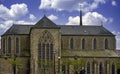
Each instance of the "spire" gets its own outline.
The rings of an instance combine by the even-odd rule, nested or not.
[[[82,10],[80,8],[80,26],[82,26]]]
[[[83,24],[82,21],[82,4],[80,2],[79,6],[80,4],[80,26],[84,25]]]

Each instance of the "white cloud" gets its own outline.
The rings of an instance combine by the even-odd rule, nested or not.
[[[101,22],[106,23],[109,19],[100,14],[96,12],[87,12],[83,17],[83,25],[101,25]],[[80,20],[79,16],[74,17],[70,16],[68,19],[68,23],[67,21],[66,25],[78,25],[80,21]]]
[[[79,20],[80,20],[79,16],[74,17],[70,16],[68,19],[68,23],[65,24],[68,25],[78,25],[79,24]]]
[[[34,22],[30,22],[22,20],[17,21],[13,22],[16,24],[26,25],[24,24],[30,25],[34,25],[36,23]]]
[[[83,11],[89,11],[95,9],[100,5],[98,4],[105,4],[106,2],[106,0],[41,0],[41,5],[40,3],[39,9],[49,9],[53,8],[51,9],[64,10],[70,10],[68,11],[76,10],[80,10],[80,3],[83,5],[81,6],[83,9]]]
[[[120,50],[120,32],[113,31],[112,33],[116,35],[116,45],[117,47],[116,48]]]
[[[112,6],[117,6],[117,4],[115,0],[112,1]]]
[[[0,18],[2,18],[4,20],[17,19],[23,16],[28,13],[28,9],[26,4],[22,3],[23,4],[15,4],[11,5],[10,9],[1,4],[0,7]]]
[[[58,17],[52,14],[47,17],[52,20],[53,20],[53,21],[58,19]]]
[[[1,51],[1,36],[0,38],[0,53]]]
[[[25,15],[29,12],[26,4],[24,3],[20,4],[14,4],[10,6],[10,8],[5,7],[4,5],[0,4],[0,35],[4,33],[13,23],[13,22],[17,20],[21,17],[23,17]]]
[[[34,20],[37,18],[32,14],[29,14],[29,19],[33,21]]]

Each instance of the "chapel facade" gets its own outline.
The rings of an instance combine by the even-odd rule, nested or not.
[[[1,47],[0,66],[0,74],[119,74],[120,69],[119,68],[119,58],[116,52],[116,42],[115,35],[102,26],[84,26],[82,23],[82,18],[80,25],[58,25],[53,22],[45,16],[43,16],[43,18],[34,25],[29,25],[13,24],[1,37],[2,49]]]

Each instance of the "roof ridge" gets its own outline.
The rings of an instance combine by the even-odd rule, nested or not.
[[[48,28],[54,27],[58,27],[55,23],[45,16],[43,16],[42,19],[41,19],[33,26],[36,27],[50,27]]]

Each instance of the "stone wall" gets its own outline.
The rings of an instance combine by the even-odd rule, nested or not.
[[[38,67],[38,48],[39,40],[41,36],[44,31],[48,31],[50,34],[51,32],[51,34],[53,37],[54,41],[53,45],[53,49],[56,53],[55,54],[55,59],[56,63],[55,64],[57,69],[57,66],[58,62],[57,64],[58,58],[59,54],[60,56],[61,42],[61,34],[59,29],[32,29],[31,32],[30,36],[31,38],[30,37],[31,41],[30,43],[32,44],[30,44],[31,48],[30,47],[31,51],[31,74],[38,74],[38,70],[39,72]]]
[[[99,49],[105,49],[105,39],[108,39],[108,49],[110,49],[115,50],[116,48],[116,41],[114,36],[62,36],[61,44],[62,43],[61,45],[62,47],[61,46],[62,50],[70,49],[70,39],[73,38],[74,44],[74,48],[70,50],[93,50],[93,40],[96,39],[97,44],[96,42],[97,49],[96,47],[97,51]],[[82,49],[82,39],[85,39],[85,49]]]

